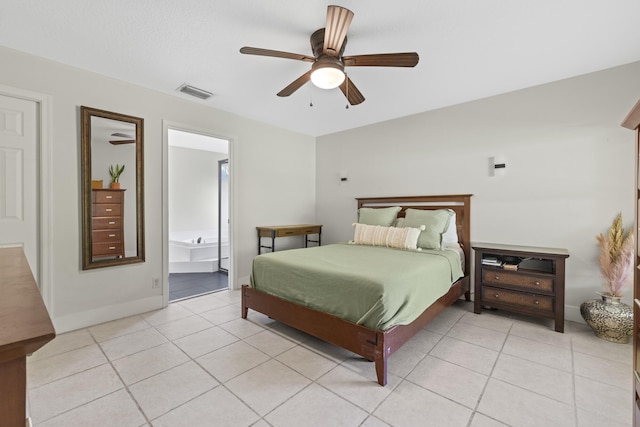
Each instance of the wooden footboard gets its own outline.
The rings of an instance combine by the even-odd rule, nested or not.
[[[332,315],[306,307],[254,289],[246,285],[242,285],[242,301],[241,312],[242,318],[247,318],[249,308],[318,338],[353,352],[375,363],[377,378],[380,385],[385,386],[387,382],[387,361],[390,356],[448,306],[452,304],[465,292],[468,301],[469,277],[465,276],[456,282],[449,291],[428,308],[412,324],[395,326],[384,332],[374,330],[353,323]]]

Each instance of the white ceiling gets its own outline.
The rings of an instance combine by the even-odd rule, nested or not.
[[[100,1],[74,0],[0,0],[0,45],[16,49],[305,134],[317,136],[469,101],[633,62],[640,60],[640,0],[407,0],[403,1],[373,0],[363,1],[277,0],[116,0]],[[334,3],[351,9],[355,14],[349,33],[345,55],[417,51],[421,59],[416,68],[351,67],[346,72],[367,99],[363,104],[345,109],[346,100],[339,89],[324,91],[308,83],[287,99],[275,94],[310,68],[307,62],[239,54],[239,49],[244,45],[311,55],[309,37],[314,30],[324,27],[327,5]],[[213,92],[215,96],[204,102],[175,91],[183,82]]]

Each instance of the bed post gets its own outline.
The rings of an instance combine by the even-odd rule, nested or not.
[[[382,332],[377,332],[377,341],[378,343],[375,350],[375,360],[374,358],[376,372],[378,383],[382,386],[386,386],[387,382],[387,350],[385,346],[385,334]]]
[[[248,315],[248,307],[245,300],[246,296],[246,289],[249,285],[242,285],[241,290],[241,318],[246,319]]]

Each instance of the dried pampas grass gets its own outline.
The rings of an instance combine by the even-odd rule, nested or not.
[[[622,215],[620,212],[614,220],[610,228],[607,237],[602,233],[596,236],[597,242],[600,247],[599,266],[605,280],[605,286],[606,294],[611,296],[618,297],[622,297],[622,291],[626,285],[633,266],[634,240],[634,236],[631,229],[625,233],[622,224]]]

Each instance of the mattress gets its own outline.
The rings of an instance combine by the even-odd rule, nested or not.
[[[296,249],[259,255],[254,259],[251,276],[251,286],[255,289],[313,309],[325,312],[372,329],[384,331],[396,325],[409,324],[434,302],[448,291],[453,282],[463,276],[460,252],[453,250],[432,250],[414,251],[375,246],[368,246],[339,243],[312,248]]]

